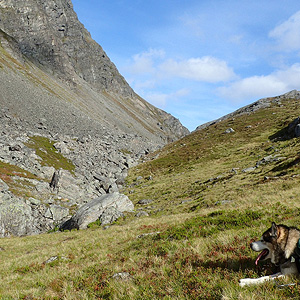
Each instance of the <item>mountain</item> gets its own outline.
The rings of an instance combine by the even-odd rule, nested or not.
[[[280,182],[296,182],[298,177],[299,151],[300,124],[299,113],[300,92],[295,90],[282,95],[261,99],[219,119],[203,125],[189,135],[179,140],[169,144],[157,151],[148,155],[146,162],[130,170],[128,178],[129,185],[128,190],[134,203],[138,203],[142,198],[152,199],[156,205],[152,212],[159,211],[174,213],[177,209],[191,212],[194,209],[198,210],[215,207],[223,203],[228,205],[223,207],[234,207],[244,200],[244,192],[248,195],[249,190],[256,191],[258,198],[260,192],[264,193],[264,188],[268,189]],[[136,178],[141,178],[136,185]],[[278,189],[274,188],[274,192],[268,191],[272,194]],[[173,206],[168,202],[172,199]],[[149,176],[153,179],[148,181]]]
[[[220,121],[193,132],[181,139],[169,144],[144,158],[145,162],[131,168],[122,192],[129,196],[134,205],[134,211],[124,214],[114,225],[102,227],[98,222],[91,223],[89,229],[19,238],[14,237],[1,239],[0,251],[2,259],[2,277],[0,283],[0,295],[6,299],[169,299],[299,299],[300,289],[296,278],[289,278],[282,284],[293,284],[279,288],[277,284],[266,284],[241,288],[238,279],[273,274],[278,270],[267,261],[255,264],[257,254],[249,248],[251,241],[259,239],[261,235],[273,222],[299,227],[300,207],[299,203],[300,153],[299,133],[300,123],[299,110],[300,92],[293,91],[284,95],[264,99],[238,111]]]
[[[189,132],[183,127],[177,119],[161,110],[156,108],[145,101],[134,92],[105,53],[101,46],[94,41],[89,33],[79,21],[70,0],[24,1],[5,0],[0,2],[0,22],[2,50],[1,55],[4,62],[1,81],[2,103],[17,115],[34,123],[31,116],[32,110],[38,116],[47,120],[52,126],[57,125],[66,132],[73,132],[80,133],[81,119],[85,124],[98,122],[98,127],[105,126],[111,130],[118,129],[126,133],[133,133],[149,139],[149,143],[160,145],[183,136]],[[78,127],[72,131],[73,123]],[[91,124],[91,128],[95,128],[95,124]],[[43,93],[51,94],[47,97]],[[31,95],[35,92],[41,94]]]
[[[103,50],[94,40],[78,19],[70,0],[34,0],[18,1],[5,0],[0,2],[0,187],[0,236],[23,235],[37,234],[51,229],[67,220],[76,210],[87,202],[107,194],[118,193],[124,184],[128,168],[136,164],[141,157],[190,132],[173,116],[153,106],[140,97],[133,91]]]

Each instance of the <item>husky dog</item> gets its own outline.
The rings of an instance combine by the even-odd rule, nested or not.
[[[269,276],[265,276],[258,278],[246,278],[240,280],[240,286],[242,286],[261,283],[288,275],[298,275],[300,271],[300,230],[294,227],[290,227],[283,225],[277,225],[273,222],[271,227],[263,233],[261,240],[251,243],[250,247],[253,251],[260,252],[255,262],[256,266],[259,261],[270,259],[273,264],[280,267],[280,272]]]

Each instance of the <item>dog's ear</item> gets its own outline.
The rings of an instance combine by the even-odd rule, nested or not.
[[[276,238],[277,236],[277,226],[275,222],[272,222],[271,232],[271,236]]]

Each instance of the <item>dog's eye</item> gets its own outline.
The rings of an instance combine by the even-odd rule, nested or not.
[[[262,242],[271,242],[272,238],[271,234],[268,232],[264,234],[262,238]]]

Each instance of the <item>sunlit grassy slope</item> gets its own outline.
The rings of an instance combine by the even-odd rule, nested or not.
[[[240,288],[237,279],[245,277],[255,277],[277,271],[267,263],[255,267],[254,260],[256,255],[249,248],[249,243],[258,237],[274,221],[300,227],[300,192],[299,179],[300,145],[298,139],[281,139],[288,124],[296,118],[300,111],[298,101],[290,99],[250,114],[229,119],[192,134],[166,147],[130,171],[127,187],[124,191],[135,204],[136,212],[145,211],[150,216],[137,218],[130,214],[116,224],[105,230],[95,226],[83,231],[55,233],[29,237],[0,239],[1,270],[0,293],[3,299],[300,299],[300,287],[296,279],[287,280],[298,284],[281,289],[270,282],[261,286]],[[119,272],[128,272],[127,280],[121,280],[112,276]],[[146,205],[138,204],[142,199],[153,200]],[[45,263],[51,256],[58,256],[53,263]],[[231,133],[224,133],[229,127],[235,130]]]

